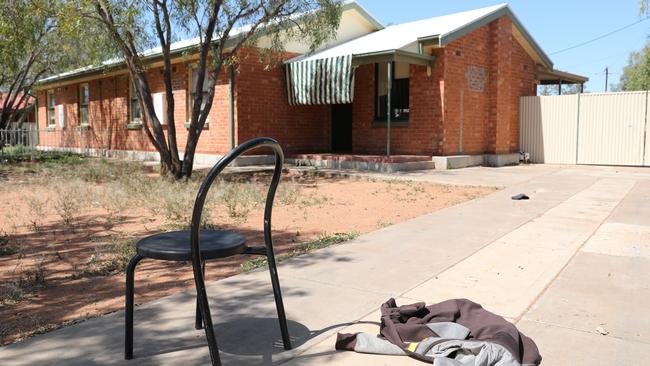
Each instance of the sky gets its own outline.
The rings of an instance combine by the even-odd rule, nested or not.
[[[639,14],[639,0],[512,0],[508,3],[521,22],[554,63],[554,68],[589,77],[590,81],[585,85],[585,90],[591,92],[602,92],[605,88],[605,67],[610,68],[609,84],[618,83],[623,68],[627,63],[630,52],[642,49],[650,32],[650,20],[646,20],[622,31],[584,46],[556,54],[552,53],[590,40],[633,23],[642,19]],[[356,0],[384,24],[396,24],[504,3],[504,1],[473,0]]]

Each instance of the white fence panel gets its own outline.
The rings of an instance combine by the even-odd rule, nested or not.
[[[531,161],[537,163],[576,164],[576,153],[578,114],[578,94],[561,96],[521,97],[521,120],[520,145],[521,151],[530,153]]]
[[[584,94],[580,96],[578,131],[578,164],[624,165],[643,166],[647,92],[642,92],[626,93]]]

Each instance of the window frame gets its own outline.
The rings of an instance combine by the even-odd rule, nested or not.
[[[56,126],[56,103],[54,90],[48,90],[46,94],[47,104],[46,110],[46,114],[47,120],[46,118],[47,127],[51,128]]]
[[[82,83],[78,85],[78,121],[80,126],[90,126],[89,112],[90,92],[89,88],[89,84],[87,83]],[[85,108],[86,114],[85,112],[86,119],[85,123],[82,119],[82,112]],[[84,101],[87,92],[87,100]]]
[[[395,88],[396,82],[405,82],[406,88],[401,89],[406,91],[406,95],[402,95],[407,100],[407,104],[409,112],[405,113],[405,117],[400,116],[400,117],[391,116],[391,126],[405,126],[408,124],[410,117],[410,74],[408,78],[396,78],[395,61],[390,62],[391,68],[391,78],[392,76],[391,85],[391,108],[394,109],[394,103],[397,99],[396,97],[397,89]],[[380,103],[379,86],[379,75],[380,63],[374,63],[374,109],[373,124],[380,126],[387,124],[387,120],[388,110],[383,115],[381,114],[382,103]],[[383,103],[384,109],[387,103]]]
[[[187,82],[188,80],[187,96],[187,100],[186,107],[187,105],[186,116],[188,125],[191,121],[191,115],[193,107],[194,99],[194,94],[195,92],[193,86],[194,82],[193,77],[194,70],[198,69],[198,64],[194,63],[188,66],[188,75]],[[206,66],[206,74],[204,80],[204,85],[202,93],[204,94],[203,105],[208,101],[206,97],[210,92],[205,90],[206,84],[209,83],[209,74],[207,64]],[[206,125],[209,123],[206,119]]]
[[[143,121],[142,120],[142,111],[139,100],[138,101],[137,95],[134,84],[133,79],[130,79],[129,86],[128,100],[129,122],[127,123],[134,125],[141,125]],[[138,105],[139,117],[134,119],[134,109],[133,104],[135,101]]]

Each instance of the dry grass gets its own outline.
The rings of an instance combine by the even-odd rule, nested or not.
[[[188,181],[175,181],[159,176],[154,168],[134,162],[83,157],[70,154],[38,153],[33,161],[12,160],[0,166],[0,197],[4,198],[0,220],[0,296],[0,345],[26,336],[54,329],[63,324],[117,310],[123,306],[123,279],[114,276],[123,272],[135,249],[134,240],[157,232],[187,228],[190,224],[196,194],[204,177],[198,172]],[[355,238],[357,234],[383,227],[487,193],[489,189],[454,187],[402,181],[386,181],[354,177],[326,176],[314,171],[285,173],[277,192],[274,207],[274,245],[279,261]],[[269,172],[241,175],[228,173],[211,188],[202,217],[202,226],[237,230],[245,235],[251,246],[263,241],[263,210],[270,176]],[[149,301],[192,285],[192,277],[186,263],[162,264],[158,261],[143,261],[139,269],[144,290],[139,294],[141,301]],[[249,259],[243,256],[228,258],[213,267],[210,278],[221,278],[265,265],[265,258]]]

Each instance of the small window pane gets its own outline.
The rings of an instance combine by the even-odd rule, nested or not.
[[[194,68],[192,69],[191,82],[192,92],[195,90],[198,77],[198,68]],[[202,91],[205,92],[209,91],[208,90],[209,82],[209,74],[207,68],[206,70],[203,85]]]
[[[87,105],[89,102],[89,88],[88,84],[83,84],[81,85],[80,96],[80,104],[85,105]]]
[[[140,104],[132,81],[130,84],[130,95],[129,97],[130,103],[129,107],[131,116],[131,121],[141,121],[142,117],[141,109],[140,108]]]
[[[82,107],[80,110],[80,124],[85,125],[89,124],[88,119],[88,108],[86,107]]]
[[[410,111],[409,102],[409,78],[410,66],[407,64],[394,63],[392,67],[391,98],[391,120],[398,121],[408,121]],[[376,71],[376,83],[375,118],[378,120],[387,120],[388,84],[388,63],[380,63],[375,65]]]

